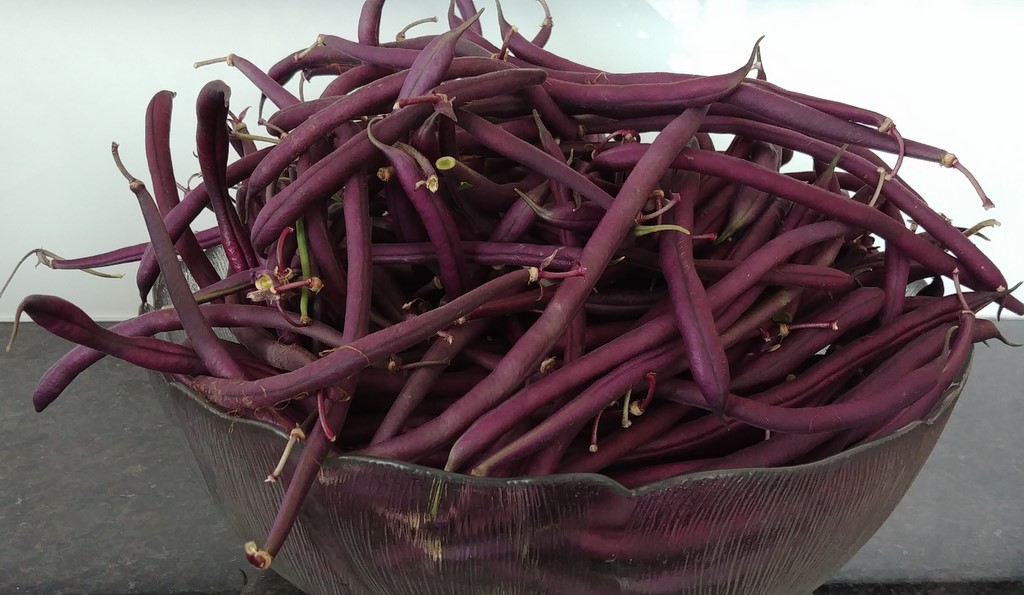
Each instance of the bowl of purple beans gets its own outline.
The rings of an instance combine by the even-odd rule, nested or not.
[[[155,93],[144,121],[148,186],[112,144],[113,161],[139,203],[150,241],[104,254],[68,260],[34,250],[50,268],[91,270],[138,260],[139,317],[103,328],[67,299],[43,295],[27,296],[18,308],[47,330],[79,344],[42,376],[32,402],[42,412],[80,372],[107,354],[151,370],[162,401],[182,429],[213,498],[239,535],[249,563],[276,571],[307,593],[806,593],[823,583],[865,543],[895,508],[929,455],[968,377],[974,343],[1003,338],[995,322],[976,315],[991,304],[1024,314],[999,268],[973,242],[994,220],[963,228],[935,210],[898,173],[905,158],[944,166],[985,209],[994,205],[970,171],[951,152],[908,138],[882,113],[771,84],[762,65],[758,39],[734,71],[711,75],[656,72],[608,73],[544,49],[553,26],[546,2],[541,28],[528,38],[496,9],[499,38],[485,38],[472,0],[453,2],[443,34],[382,39],[381,0],[364,2],[356,40],[326,34],[264,70],[236,54],[198,64],[236,67],[261,93],[260,116],[250,129],[222,80],[208,82],[195,99],[198,185],[178,187],[170,159],[171,91]],[[327,80],[320,97],[305,97],[296,80]],[[194,231],[192,223],[209,208],[217,226]]]

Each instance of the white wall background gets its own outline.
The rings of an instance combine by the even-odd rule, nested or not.
[[[958,173],[931,164],[907,163],[901,173],[938,209],[965,226],[993,216],[1005,225],[986,232],[993,241],[984,245],[1012,283],[1024,279],[1024,208],[1020,199],[1021,122],[1017,43],[1024,18],[1024,2],[1004,0],[893,2],[882,1],[688,0],[549,0],[555,19],[551,50],[609,71],[664,70],[709,74],[731,70],[744,61],[754,40],[764,33],[763,54],[769,79],[782,86],[871,108],[891,116],[905,136],[952,150],[975,172],[999,208],[985,213],[968,184]],[[87,255],[147,239],[134,199],[110,161],[109,143],[119,141],[128,167],[140,177],[146,174],[142,120],[150,97],[161,88],[177,91],[173,132],[176,173],[182,181],[197,169],[192,153],[195,93],[207,81],[218,77],[233,87],[233,109],[255,104],[259,96],[241,75],[222,64],[194,70],[192,62],[236,52],[265,68],[326,32],[354,38],[358,0],[286,2],[251,1],[0,1],[0,164],[0,267],[4,276],[25,251],[40,245],[68,258]],[[135,313],[134,266],[119,266],[122,280],[102,280],[75,272],[28,267],[21,270],[0,302],[0,320],[10,320],[20,298],[30,293],[50,293],[72,299],[97,319],[122,319]],[[443,24],[447,1],[390,0],[386,6],[382,37],[389,37],[410,20],[436,14]],[[542,16],[534,0],[505,0],[505,12],[529,37]],[[494,7],[483,1],[485,32],[495,39]],[[442,25],[427,26],[418,31],[438,32]]]

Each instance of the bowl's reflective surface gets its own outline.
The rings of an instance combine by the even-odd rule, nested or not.
[[[390,595],[434,593],[688,593],[791,594],[808,592],[825,581],[862,546],[894,509],[932,450],[966,378],[967,367],[933,416],[886,438],[813,464],[779,469],[708,472],[676,478],[631,491],[601,476],[589,474],[518,480],[490,480],[450,474],[420,466],[359,457],[335,457],[328,462],[303,509],[299,523],[274,563],[274,569],[309,594],[384,593]],[[287,436],[270,426],[225,416],[182,387],[155,375],[165,404],[181,426],[211,493],[242,540],[263,540],[291,475],[289,470],[278,484],[263,483],[282,451]]]

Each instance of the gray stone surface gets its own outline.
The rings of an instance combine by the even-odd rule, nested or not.
[[[212,504],[178,428],[173,427],[151,392],[145,372],[109,357],[75,380],[62,397],[42,414],[35,414],[30,399],[37,378],[69,347],[67,343],[25,323],[11,353],[0,355],[0,435],[3,441],[3,460],[0,464],[0,550],[0,593],[94,594],[237,591],[243,584],[241,549]],[[11,325],[3,324],[0,329],[6,339]]]
[[[229,532],[209,499],[180,432],[170,424],[150,390],[146,374],[121,362],[108,358],[74,381],[62,398],[43,414],[35,414],[29,401],[37,378],[69,345],[30,324],[24,325],[13,352],[0,356],[0,423],[4,458],[0,466],[0,593],[89,594],[152,593],[231,593],[292,595],[286,583],[251,572],[240,555],[240,540]],[[829,586],[822,594],[985,593],[1024,593],[1020,583],[981,584],[1024,578],[1024,445],[1024,410],[1020,398],[1024,381],[1024,351],[996,345],[990,350],[980,346],[971,380],[933,455],[901,505],[866,547],[834,578],[838,582],[869,583],[931,582],[931,586]],[[1024,340],[1024,322],[1014,321],[1001,325],[1009,337]],[[6,337],[11,325],[0,324],[0,333]]]
[[[942,436],[907,495],[880,530],[837,575],[835,579],[854,582],[924,581],[953,581],[1024,578],[1024,432],[1024,349],[1013,349],[996,342],[989,348],[977,346],[972,373]],[[999,325],[1011,340],[1024,341],[1024,321],[1007,321]]]

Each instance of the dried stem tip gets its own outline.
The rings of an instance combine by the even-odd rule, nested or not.
[[[291,431],[283,453],[276,467],[268,476],[265,480],[266,483],[275,483],[283,472],[291,452],[297,442],[306,438],[305,433],[300,426],[295,426]]]
[[[952,272],[952,278],[956,294],[958,297],[962,307],[962,313],[967,314],[974,315],[973,311],[968,304],[962,290],[959,275],[960,272],[958,268],[954,268]]]
[[[119,155],[119,144],[116,142],[111,142],[111,153],[118,171],[122,174],[129,183],[130,188],[134,189],[145,185],[141,181],[128,172]]]
[[[274,557],[265,550],[260,550],[254,541],[246,542],[244,547],[246,559],[254,566],[261,570],[265,570],[269,568]]]
[[[591,429],[591,435],[590,439],[589,452],[594,453],[598,452],[598,431],[601,417],[603,413],[602,409],[593,419]]]
[[[229,54],[226,56],[200,61],[194,63],[193,67],[197,69],[204,66],[221,63],[226,63],[230,66],[234,66],[233,65],[234,54]]]
[[[640,416],[647,410],[654,397],[656,386],[656,372],[647,372],[645,376],[648,383],[648,390],[644,398],[640,401],[633,401],[630,407],[630,412],[635,416]]]
[[[629,418],[632,388],[625,393],[622,412],[621,428],[628,428],[632,425],[632,421]]]
[[[428,23],[438,23],[438,18],[433,16],[416,20],[407,25],[396,34],[395,41],[402,41],[406,39],[409,30],[416,26]]]

